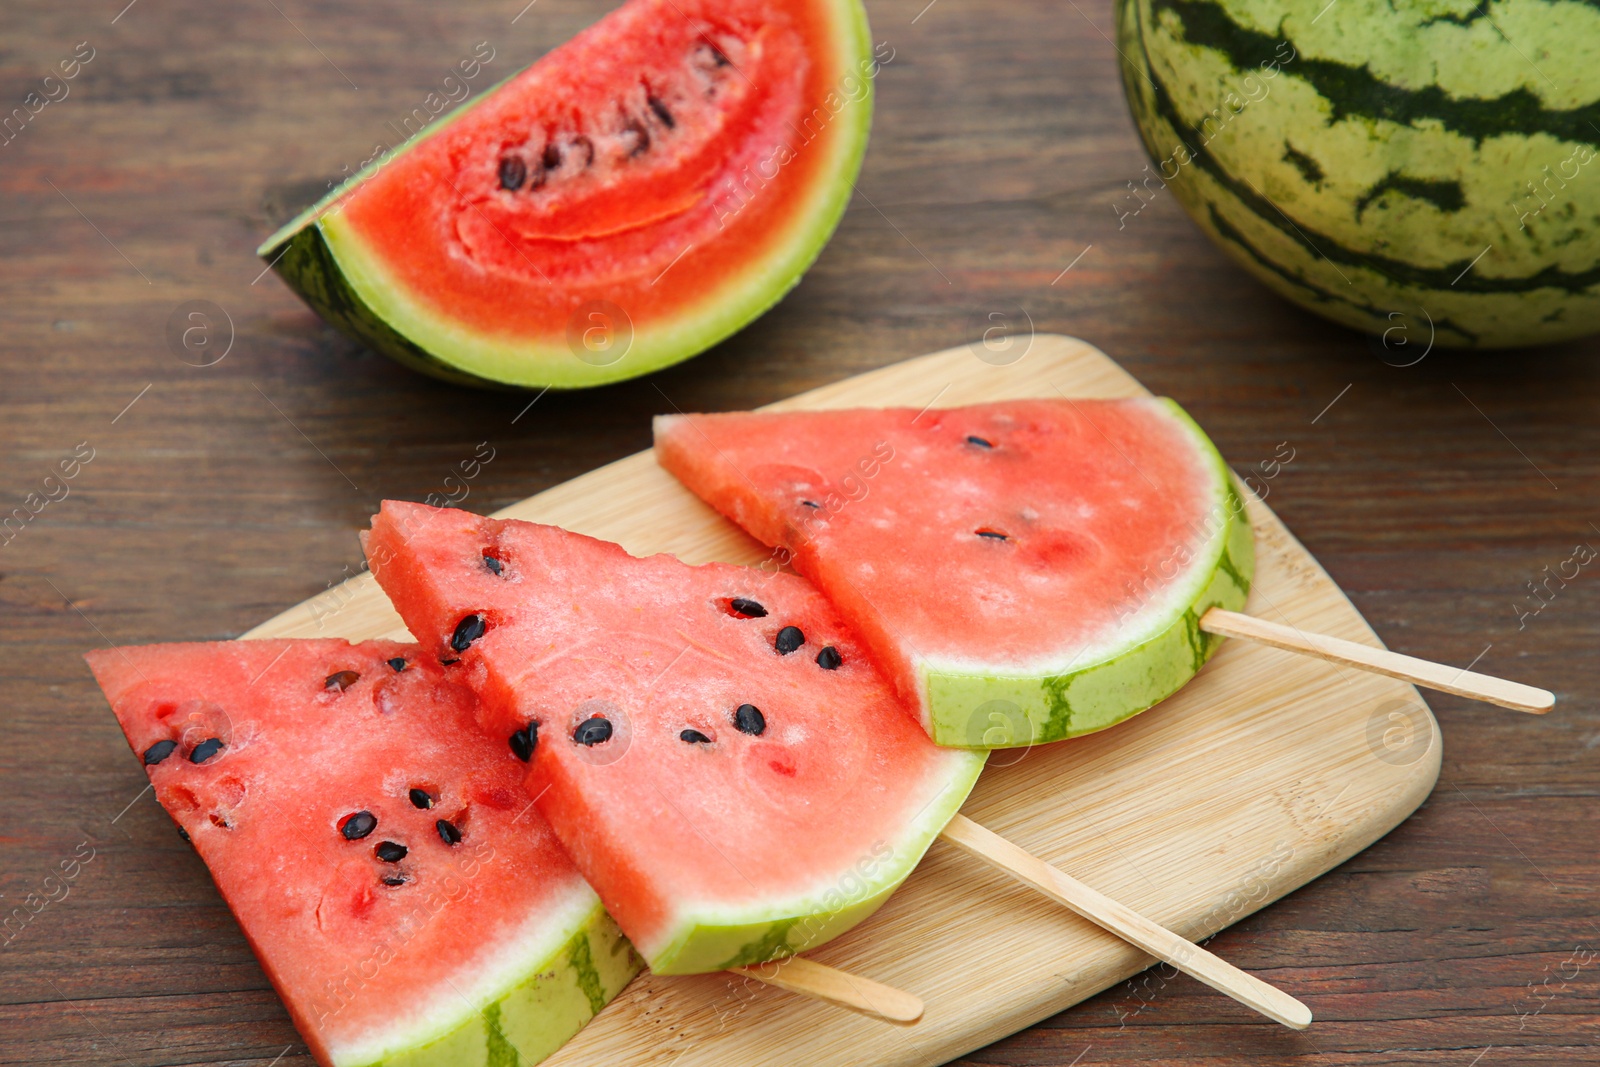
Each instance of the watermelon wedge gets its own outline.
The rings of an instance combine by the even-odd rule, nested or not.
[[[869,916],[904,879],[971,790],[986,755],[932,746],[873,664],[869,654],[809,582],[719,563],[694,568],[666,555],[635,559],[619,546],[546,526],[386,500],[365,542],[371,569],[413,633],[481,693],[483,722],[508,750],[530,760],[527,785],[539,807],[623,930],[656,973],[698,973],[777,958],[823,943]]]
[[[622,989],[641,964],[521,789],[522,763],[476,728],[474,697],[413,644],[275,640],[99,649],[86,657],[165,808],[201,855],[317,1061],[328,1066],[387,1064],[391,1067],[532,1064],[554,1051]]]
[[[847,206],[867,142],[875,61],[860,0],[633,0],[495,89],[439,120],[393,153],[382,156],[266,241],[258,251],[316,312],[357,338],[417,369],[465,384],[582,387],[639,375],[697,354],[752,321],[793,286],[823,248]]]
[[[1201,668],[1220,640],[1199,630],[1197,619],[1208,607],[1242,608],[1253,571],[1253,536],[1227,466],[1202,430],[1170,399],[1029,400],[920,411],[904,409],[662,416],[655,421],[656,456],[664,468],[816,583],[889,670],[901,695],[915,706],[929,735],[941,745],[1001,748],[1053,741],[1109,727],[1171,695]]]

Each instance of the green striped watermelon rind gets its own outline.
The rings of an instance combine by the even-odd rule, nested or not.
[[[1194,591],[1184,606],[1164,620],[1130,619],[1144,635],[1134,645],[1089,665],[1065,664],[1062,670],[1032,673],[977,669],[944,669],[924,663],[917,666],[924,691],[925,725],[937,745],[1023,748],[1083,735],[1110,727],[1165,700],[1198,674],[1222,640],[1199,629],[1198,620],[1211,606],[1238,611],[1246,603],[1254,571],[1253,531],[1242,496],[1224,459],[1196,423],[1173,400],[1162,398],[1171,413],[1182,424],[1215,472],[1217,489],[1203,521],[1210,531],[1203,545],[1174,579]],[[974,722],[996,708],[996,730],[974,738]],[[1025,715],[1027,730],[1008,724]]]
[[[955,765],[950,773],[938,775],[941,790],[924,805],[899,839],[862,858],[843,880],[795,899],[777,899],[738,909],[723,902],[700,909],[689,907],[679,914],[674,936],[662,948],[648,953],[652,972],[660,974],[703,973],[756,964],[797,954],[837,937],[874,914],[919,863],[926,850],[965,801],[985,764],[987,752],[949,752]]]
[[[1302,1],[1266,6],[1243,0],[1117,0],[1118,39],[1126,97],[1154,168],[1141,202],[1168,187],[1202,230],[1232,259],[1280,294],[1330,319],[1411,347],[1498,347],[1555,342],[1600,331],[1600,179],[1584,170],[1600,143],[1600,104],[1593,69],[1600,52],[1600,12],[1594,6],[1529,0],[1480,4],[1467,0],[1396,6],[1384,0]]]
[[[709,302],[651,330],[634,330],[629,350],[613,364],[599,365],[582,359],[563,341],[480,333],[407,296],[392,279],[381,259],[342,218],[339,203],[396,155],[441,132],[504,84],[500,83],[363,168],[270,237],[256,251],[295,293],[330,324],[410,368],[455,384],[494,389],[586,388],[636,377],[690,359],[747,326],[784,298],[820,255],[847,210],[865,156],[875,95],[874,78],[865,74],[877,69],[865,9],[860,0],[828,0],[840,16],[840,66],[858,79],[862,92],[846,98],[831,124],[840,133],[838,154],[831,172],[797,214],[797,225],[744,275]]]
[[[644,965],[587,885],[573,910],[577,920],[564,927],[572,932],[551,952],[535,952],[537,963],[525,966],[462,1019],[454,1004],[441,1014],[447,1020],[442,1026],[430,1019],[418,1023],[425,1032],[385,1033],[384,1049],[348,1048],[334,1051],[334,1067],[526,1067],[550,1056],[619,993]],[[546,914],[536,918],[541,925],[549,921]]]

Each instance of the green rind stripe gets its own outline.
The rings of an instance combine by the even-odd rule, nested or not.
[[[1435,269],[1348,248],[1329,235],[1317,231],[1286,214],[1249,183],[1229,173],[1209,150],[1202,135],[1203,118],[1199,123],[1186,122],[1179,113],[1167,86],[1151,63],[1141,35],[1140,45],[1151,90],[1151,105],[1155,114],[1176,131],[1186,134],[1184,142],[1192,162],[1251,213],[1301,247],[1311,258],[1375,272],[1398,284],[1427,289],[1498,294],[1531,292],[1551,288],[1579,295],[1600,283],[1600,264],[1580,271],[1567,271],[1552,263],[1533,275],[1521,277],[1491,277],[1477,273],[1470,257]],[[1285,65],[1282,74],[1297,73],[1303,60],[1295,60],[1293,66]],[[1175,7],[1189,0],[1152,0],[1157,4]],[[1221,12],[1211,4],[1191,4],[1195,8]],[[1152,149],[1153,158],[1163,158],[1160,149]]]
[[[501,389],[508,387],[463,371],[440,360],[390,327],[350,286],[324,239],[320,225],[314,222],[295,231],[287,243],[267,255],[277,273],[318,315],[353,337],[413,369],[455,384]]]
[[[548,959],[534,963],[525,976],[451,1031],[425,1044],[366,1064],[362,1067],[531,1067],[552,1054],[620,992],[644,965],[611,919],[597,904],[568,940]],[[442,995],[459,996],[448,989]]]
[[[1383,81],[1365,67],[1357,67],[1331,60],[1299,56],[1283,69],[1310,84],[1333,110],[1333,121],[1353,115],[1405,125],[1434,122],[1477,143],[1494,136],[1526,137],[1541,132],[1564,141],[1600,145],[1600,103],[1568,110],[1546,108],[1537,95],[1522,87],[1494,98],[1464,98],[1452,96],[1436,85],[1412,90]],[[1170,10],[1182,21],[1187,42],[1224,53],[1238,70],[1254,69],[1264,62],[1282,61],[1275,51],[1281,40],[1237,24],[1221,5],[1200,0],[1151,0],[1152,14]]]
[[[649,965],[656,974],[688,974],[718,971],[793,955],[837,937],[873,914],[912,872],[941,830],[961,807],[983,769],[987,752],[942,752],[949,766],[928,772],[939,792],[918,811],[895,839],[884,841],[841,872],[835,885],[760,908],[764,914],[730,922],[717,920],[727,909],[708,905],[700,915],[684,918],[667,943],[649,957]]]

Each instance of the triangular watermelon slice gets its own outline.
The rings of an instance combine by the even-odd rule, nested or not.
[[[780,957],[820,944],[866,918],[898,887],[964,800],[982,767],[985,755],[933,746],[871,662],[870,655],[818,592],[801,578],[720,564],[692,567],[666,555],[635,559],[618,546],[551,527],[389,501],[376,516],[365,546],[373,572],[414,634],[481,693],[483,722],[508,750],[531,759],[528,787],[548,820],[622,928],[656,973],[703,972]]]
[[[557,1049],[629,981],[640,962],[522,790],[523,766],[501,744],[478,733],[474,698],[414,644],[276,640],[114,648],[86,656],[164,806],[199,852],[317,1061],[329,1067],[383,1063],[411,1067],[532,1064]]]
[[[815,582],[888,667],[901,694],[920,708],[926,731],[942,745],[1016,748],[1105,729],[1169,696],[1201,668],[1219,640],[1199,630],[1197,619],[1210,607],[1242,608],[1254,568],[1252,532],[1226,464],[1198,426],[1170,399],[1022,400],[948,409],[888,409],[661,416],[655,422],[656,454],[661,466]]]

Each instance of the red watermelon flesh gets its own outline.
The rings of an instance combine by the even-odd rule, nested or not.
[[[578,386],[638,374],[701,351],[775,302],[817,255],[849,200],[867,139],[873,64],[860,0],[632,0],[491,92],[441,122],[266,242],[260,251],[321,313],[430,369],[455,377],[527,385]]]
[[[941,744],[1011,748],[1103,729],[1165,698],[1197,671],[1216,646],[1196,621],[1209,606],[1243,607],[1253,564],[1251,530],[1225,463],[1201,430],[1169,399],[1021,400],[954,408],[731,413],[657,417],[656,458],[689,488],[763,542],[777,547],[824,592],[889,667],[901,694],[919,708],[927,731]]]
[[[723,564],[691,567],[666,554],[636,559],[616,545],[545,526],[387,500],[365,542],[372,570],[413,633],[481,693],[487,729],[531,760],[527,787],[612,915],[657,973],[708,971],[790,954],[832,938],[872,913],[910,871],[971,788],[984,757],[933,746],[878,672],[868,652],[815,589],[802,579]]]
[[[93,651],[86,657],[154,787],[157,799],[183,829],[206,864],[313,1054],[321,1064],[461,1065],[536,1062],[560,1045],[622,987],[639,966],[635,956],[521,788],[523,764],[476,729],[476,700],[414,644],[265,640],[119,648]]]

